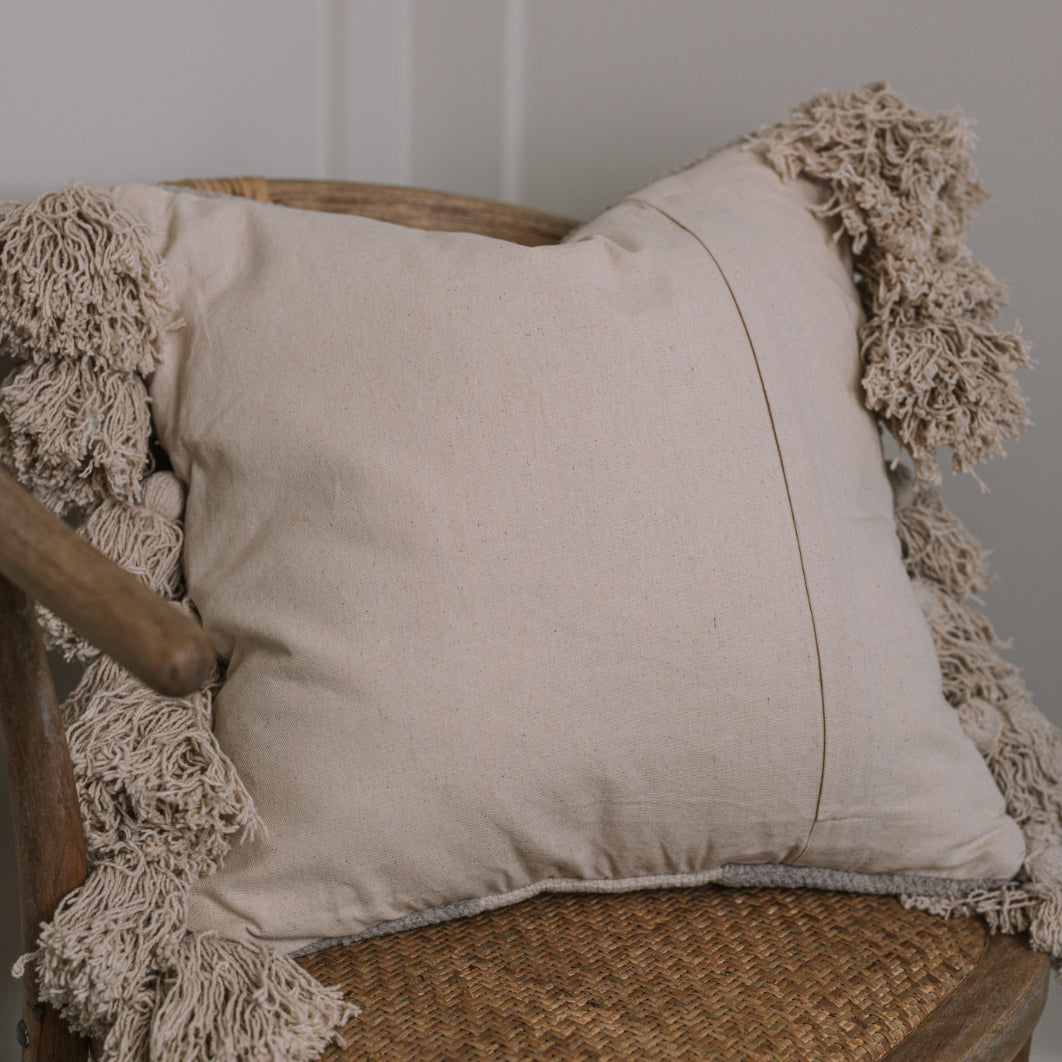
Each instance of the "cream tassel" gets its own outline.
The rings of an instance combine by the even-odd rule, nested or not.
[[[915,480],[908,468],[901,464],[892,466],[888,472],[894,495],[894,515],[903,551],[904,563],[910,575],[916,575],[937,585],[954,598],[960,599],[983,590],[990,582],[987,552],[954,514],[948,510],[938,492],[927,484]]]
[[[148,688],[102,656],[90,666],[73,696],[77,717],[68,727],[68,740],[78,786],[87,843],[93,860],[116,857],[133,848],[156,867],[187,877],[197,878],[215,872],[233,843],[243,843],[262,829],[250,796],[212,733],[210,693],[206,692],[181,699],[167,699]]]
[[[974,262],[961,236],[986,194],[978,182],[969,152],[973,137],[961,113],[930,114],[903,103],[881,82],[847,93],[822,93],[796,108],[784,123],[759,130],[748,141],[786,181],[802,175],[824,181],[833,193],[819,212],[836,219],[849,236],[866,319],[860,335],[866,405],[880,416],[914,460],[920,478],[940,479],[933,452],[943,444],[952,447],[954,469],[964,471],[1002,449],[1002,440],[1025,429],[1028,420],[1025,401],[1011,373],[1030,362],[1019,331],[999,332],[989,324],[1005,303],[1005,290],[986,267]]]
[[[137,374],[100,369],[87,360],[65,361],[53,359],[22,364],[5,380],[0,401],[0,458],[12,468],[19,480],[45,504],[60,514],[74,508],[88,508],[110,498],[139,501],[151,427],[146,386]]]
[[[1008,814],[1020,825],[1026,840],[1025,881],[950,902],[908,896],[905,902],[941,914],[980,914],[997,930],[1012,932],[1028,929],[1033,946],[1051,953],[1057,967],[1062,968],[1062,733],[1033,707],[1018,670],[999,655],[999,643],[987,619],[971,604],[955,599],[940,587],[915,577],[913,587],[928,622],[941,664],[945,696],[957,709],[965,729],[975,720],[975,729],[971,736],[981,747],[990,770],[1003,795]]]
[[[174,308],[160,261],[151,248],[149,229],[134,215],[117,207],[110,193],[79,184],[27,204],[4,204],[0,212],[0,351],[22,359],[42,361],[57,357],[66,360],[93,359],[99,368],[150,375],[157,363],[157,342]]]
[[[334,1030],[359,1012],[344,1001],[340,990],[322,986],[291,959],[257,943],[224,939],[211,934],[187,934],[183,939],[171,971],[156,979],[150,1004],[125,1009],[104,1043],[100,1062],[120,1062],[132,1058],[155,1058],[173,1062],[200,1062],[205,1059],[247,1062],[310,1062],[331,1042],[344,1043]]]
[[[21,958],[14,971],[20,976],[26,963],[33,961],[43,998],[54,1006],[73,1029],[89,1037],[101,1038],[130,1002],[143,994],[144,984],[152,970],[174,961],[186,921],[187,882],[153,866],[131,851],[123,859],[95,865],[84,885],[67,896],[51,922],[42,927],[36,952]]]

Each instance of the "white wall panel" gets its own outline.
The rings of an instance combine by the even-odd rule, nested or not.
[[[2,5],[3,23],[0,45],[0,193],[7,198],[25,198],[76,179],[110,183],[126,179],[155,179],[254,172],[276,175],[322,175],[325,165],[323,6],[321,1],[279,0],[185,0],[179,5],[129,0],[101,2],[9,0]]]
[[[327,23],[329,66],[329,141],[328,176],[380,183],[409,183],[411,168],[411,5],[409,0],[330,0]]]
[[[497,0],[411,0],[413,16],[411,58],[412,84],[411,136],[412,150],[411,180],[413,184],[497,198],[502,195],[506,4]]]
[[[508,11],[517,4],[486,0],[329,0],[327,20],[329,67],[329,174],[347,179],[412,184],[496,197],[520,183],[516,164],[522,143],[506,133],[512,126],[509,88],[515,83],[507,58],[520,52],[522,42],[508,31],[514,22]]]

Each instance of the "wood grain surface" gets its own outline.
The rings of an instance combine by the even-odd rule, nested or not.
[[[424,189],[342,181],[241,178],[188,179],[176,183],[183,186],[212,190],[303,209],[362,215],[411,227],[445,231],[469,232],[530,246],[554,244],[577,226],[576,220],[507,203]]]
[[[972,972],[943,1003],[898,1046],[885,1056],[882,1062],[1018,1062],[1027,1057],[1034,1028],[1046,1004],[1049,982],[1050,964],[1046,954],[1032,951],[1023,939],[1001,934],[990,937],[984,954]]]

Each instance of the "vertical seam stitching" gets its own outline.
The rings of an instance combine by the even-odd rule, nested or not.
[[[827,732],[826,726],[825,690],[821,650],[802,544],[787,472],[773,413],[755,345],[743,312],[728,278],[715,255],[699,235],[656,204],[633,196],[626,200],[652,209],[692,237],[707,254],[727,288],[745,333],[755,366],[777,453],[796,543],[815,648],[819,684],[822,727],[822,757],[818,790],[812,822],[803,845],[794,858],[794,864],[802,858],[810,844],[812,835],[819,820],[825,777]]]

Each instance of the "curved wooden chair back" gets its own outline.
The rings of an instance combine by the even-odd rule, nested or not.
[[[486,199],[422,189],[341,181],[268,179],[257,177],[190,179],[176,182],[182,186],[230,194],[302,209],[359,215],[421,229],[469,232],[530,246],[556,243],[577,225],[574,220],[528,208]]]
[[[0,702],[0,726],[15,820],[24,948],[32,949],[40,924],[50,919],[61,899],[85,879],[86,858],[72,768],[35,612],[34,599],[41,601],[146,682],[172,695],[191,691],[203,683],[212,660],[202,631],[96,552],[35,501],[0,468],[0,679],[5,694]],[[1046,996],[1048,960],[1011,938],[994,938],[951,998],[887,1055],[888,1060],[957,1059],[1012,1062],[1028,1057],[1028,1041]],[[508,204],[425,190],[335,181],[270,180],[250,177],[188,180],[178,184],[306,209],[359,214],[419,228],[479,233],[531,246],[555,243],[576,225],[571,219]],[[24,1062],[83,1062],[87,1045],[66,1030],[50,1008],[38,1004],[32,974],[27,975],[20,1037]]]

